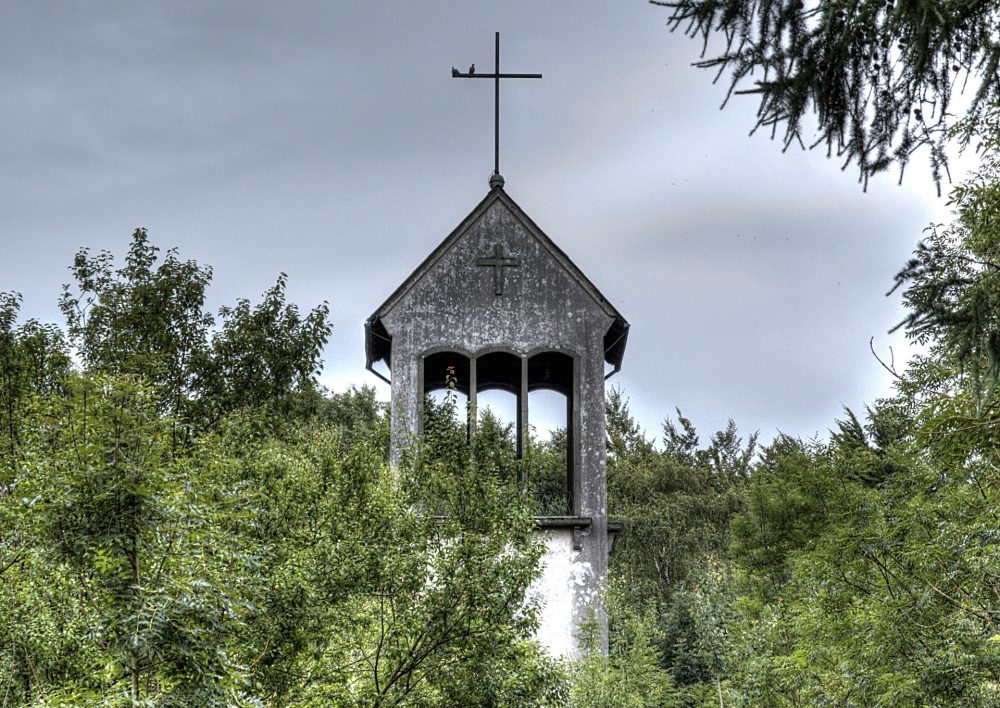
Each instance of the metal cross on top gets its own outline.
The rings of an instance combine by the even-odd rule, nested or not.
[[[475,78],[494,79],[495,87],[495,164],[493,176],[490,181],[491,186],[499,186],[504,184],[499,171],[499,113],[500,79],[541,79],[543,74],[509,73],[500,73],[500,32],[495,33],[495,72],[491,74],[485,73],[476,73],[475,64],[471,65],[467,73],[462,73],[452,66],[452,78]]]
[[[482,267],[489,267],[493,268],[493,277],[494,291],[496,296],[500,296],[503,294],[504,282],[504,268],[509,267],[519,267],[521,264],[519,259],[504,256],[502,248],[500,244],[494,244],[494,255],[491,257],[483,257],[477,259],[476,265]]]

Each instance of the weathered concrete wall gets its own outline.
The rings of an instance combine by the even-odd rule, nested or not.
[[[590,563],[582,552],[574,549],[574,531],[570,528],[546,528],[539,532],[546,549],[540,577],[534,582],[529,591],[530,596],[538,600],[541,606],[538,638],[552,655],[575,659],[581,656],[577,633],[581,625],[589,616],[589,608],[599,611],[600,599],[597,591],[600,585],[599,570]]]
[[[575,633],[597,599],[599,587],[606,574],[607,558],[604,398],[604,337],[614,320],[553,253],[502,201],[494,201],[381,318],[392,341],[392,440],[394,461],[399,459],[399,451],[418,434],[422,403],[421,360],[427,353],[448,349],[472,356],[499,349],[523,357],[550,350],[565,352],[575,358],[574,406],[573,423],[576,433],[574,515],[589,518],[580,536],[579,548],[574,549],[571,529],[544,530],[548,552],[544,579],[538,587],[546,602],[541,638],[557,653],[576,657]],[[503,294],[496,294],[494,268],[479,265],[480,260],[496,255],[498,247],[505,258],[517,259],[518,266],[503,268]]]

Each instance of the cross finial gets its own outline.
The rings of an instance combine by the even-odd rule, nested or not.
[[[476,72],[474,63],[467,72],[463,73],[452,67],[452,78],[489,78],[494,79],[495,89],[495,159],[494,172],[490,179],[491,188],[503,187],[504,181],[499,171],[499,122],[500,78],[542,78],[542,74],[506,73],[500,73],[500,32],[495,32],[495,71],[491,74]]]

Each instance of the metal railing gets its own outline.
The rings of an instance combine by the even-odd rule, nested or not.
[[[559,492],[533,492],[530,496],[533,516],[563,516],[572,515],[573,511],[573,498],[572,493],[565,491]]]

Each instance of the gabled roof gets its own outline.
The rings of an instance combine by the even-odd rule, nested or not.
[[[538,227],[500,186],[496,186],[383,303],[365,323],[367,367],[370,371],[375,361],[384,360],[391,368],[391,338],[381,321],[434,265],[486,212],[496,201],[502,202],[522,225],[565,270],[595,302],[604,311],[615,320],[605,336],[605,360],[619,370],[625,347],[629,325],[617,310],[558,246]]]

